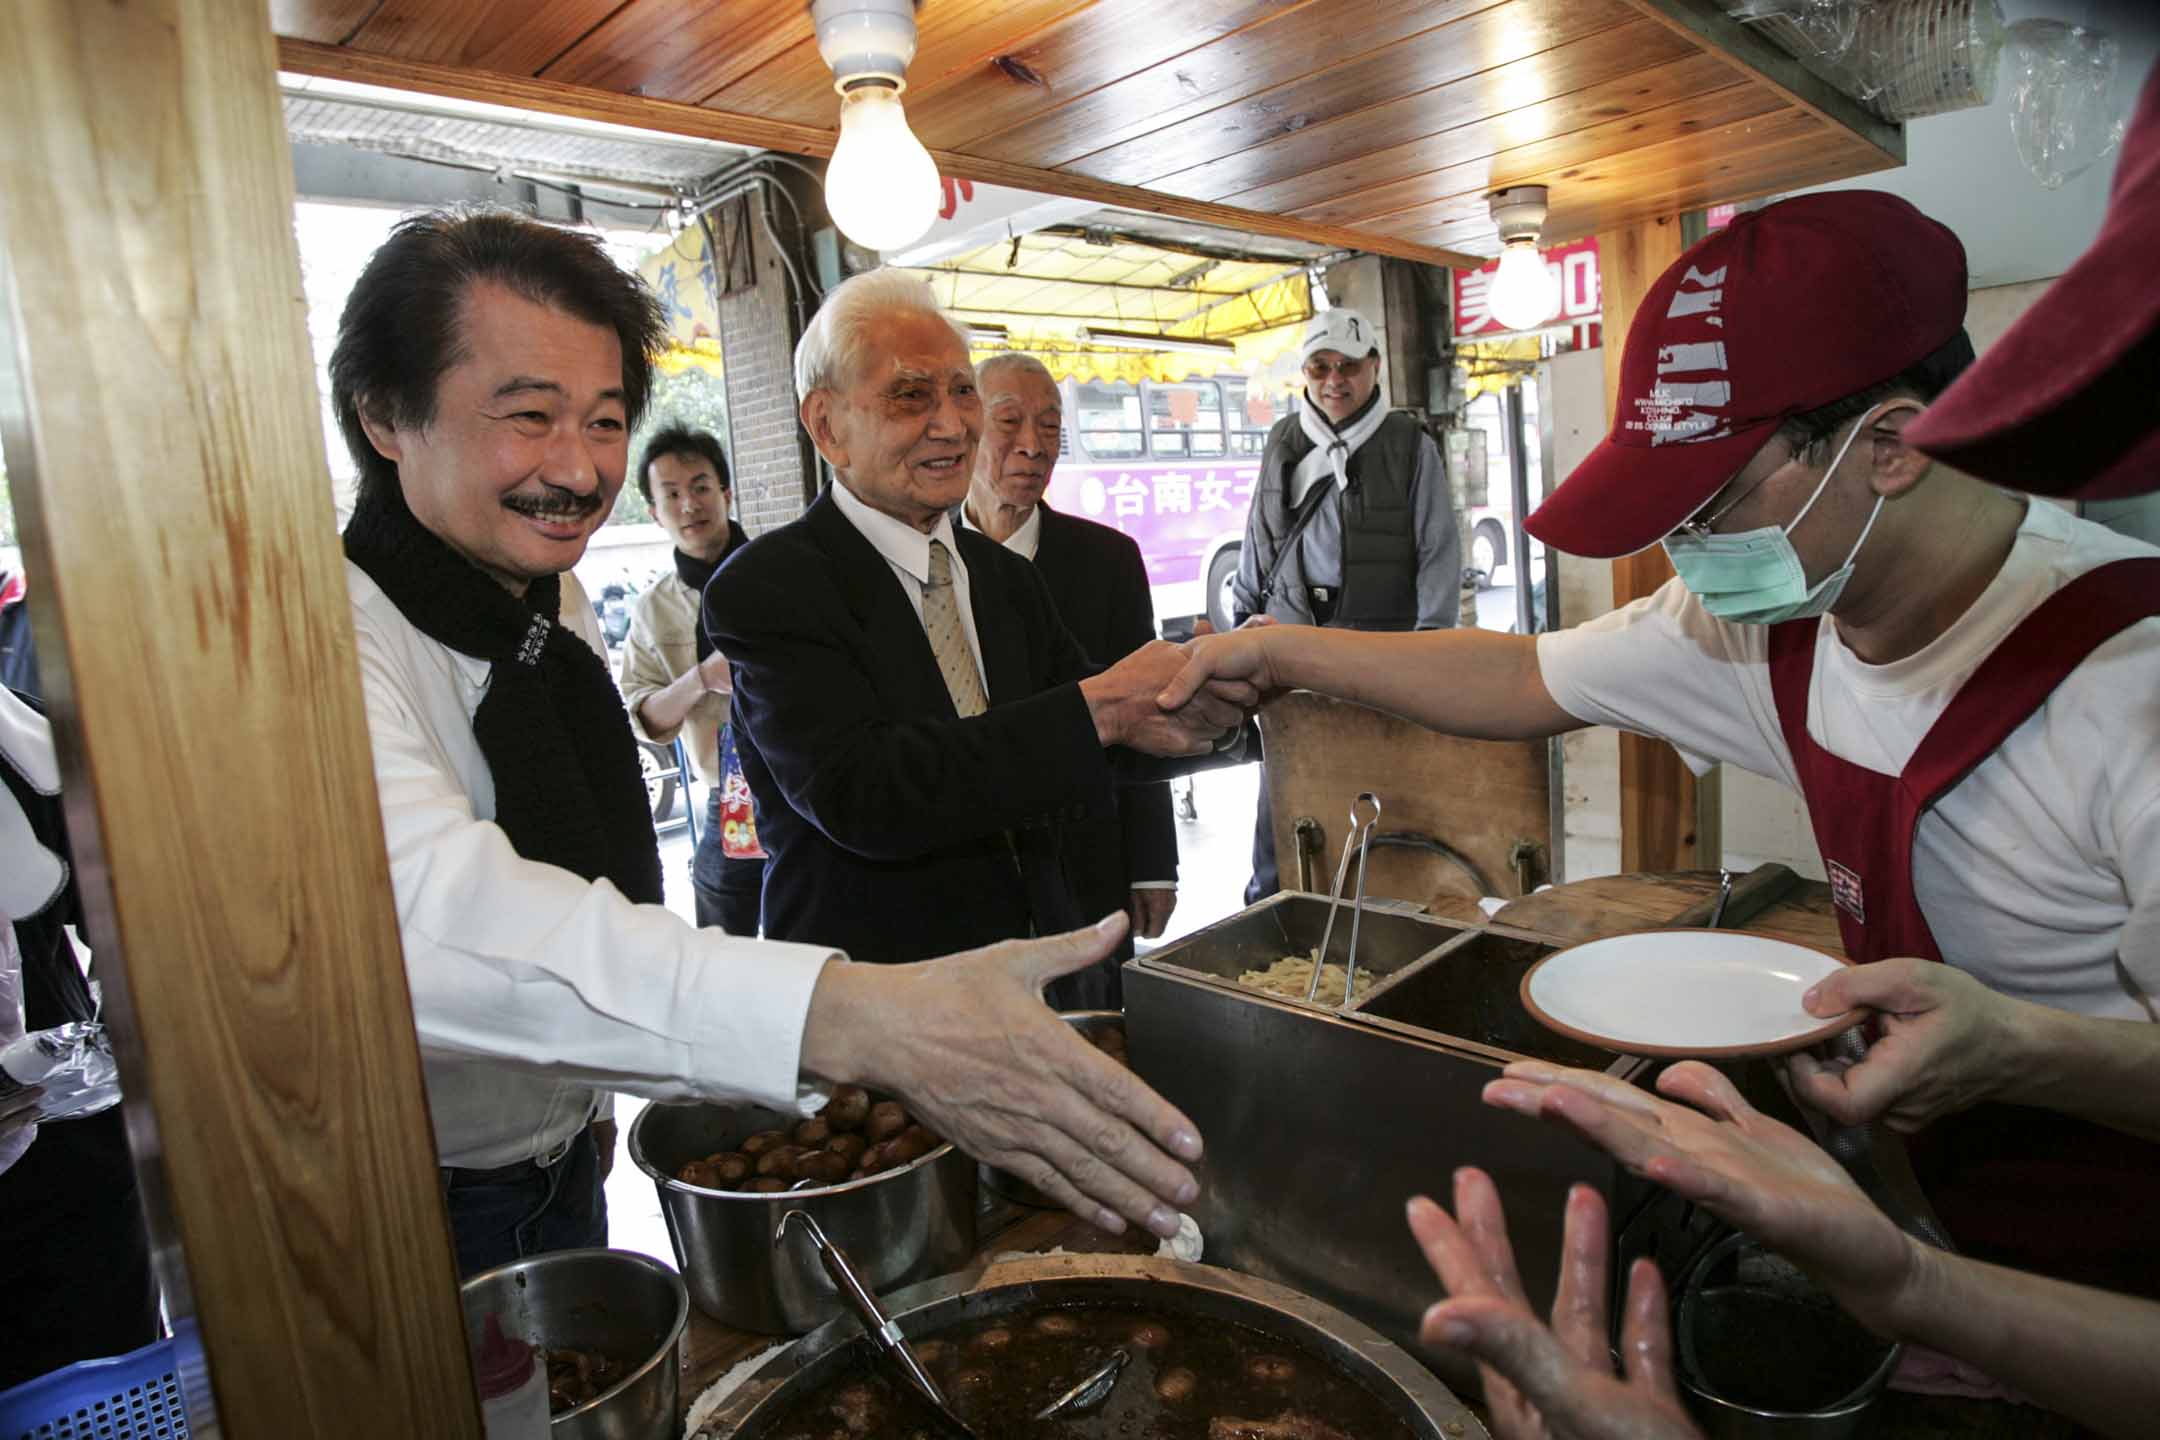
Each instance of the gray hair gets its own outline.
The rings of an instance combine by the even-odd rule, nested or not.
[[[1057,389],[1057,381],[1047,366],[1036,356],[1019,352],[1008,351],[996,354],[982,361],[975,369],[979,386],[987,387],[992,371],[1004,369],[1019,369],[1036,376],[1053,388]]]
[[[851,277],[828,292],[794,351],[794,376],[799,402],[816,389],[842,389],[855,365],[865,329],[873,317],[897,311],[911,311],[934,316],[951,328],[965,348],[968,339],[938,305],[928,282],[899,268],[882,267]]]

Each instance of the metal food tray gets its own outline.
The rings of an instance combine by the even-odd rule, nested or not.
[[[1526,968],[1556,947],[1530,933],[1365,907],[1358,967],[1382,978],[1373,989],[1339,1010],[1242,986],[1236,976],[1317,945],[1326,919],[1327,897],[1287,891],[1125,966],[1127,1052],[1136,1071],[1197,1123],[1208,1144],[1196,1214],[1209,1260],[1308,1292],[1413,1348],[1419,1319],[1440,1291],[1406,1227],[1402,1205],[1419,1192],[1449,1203],[1453,1170],[1474,1163],[1493,1175],[1512,1218],[1518,1261],[1534,1306],[1547,1307],[1558,1275],[1560,1217],[1569,1185],[1588,1182],[1608,1198],[1620,1253],[1692,1253],[1693,1241],[1675,1246],[1666,1233],[1691,1217],[1650,1203],[1660,1192],[1626,1174],[1609,1156],[1553,1126],[1484,1105],[1481,1090],[1514,1058],[1536,1058],[1597,1068],[1636,1083],[1648,1076],[1649,1061],[1591,1049],[1547,1031],[1522,1009],[1518,986]],[[1338,920],[1326,960],[1343,963],[1349,926]]]

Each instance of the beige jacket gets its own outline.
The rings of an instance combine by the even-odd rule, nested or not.
[[[692,707],[682,726],[664,730],[649,725],[640,710],[644,700],[695,666],[700,597],[671,570],[636,599],[622,649],[619,682],[635,733],[642,739],[665,745],[682,735],[697,777],[709,784],[719,781],[719,730],[728,718],[730,701],[725,695],[706,694]]]

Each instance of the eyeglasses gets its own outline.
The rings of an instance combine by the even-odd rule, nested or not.
[[[1777,472],[1773,470],[1706,517],[1689,519],[1676,526],[1672,533],[1686,535],[1700,539],[1714,535],[1717,524],[1760,488]]]
[[[1360,359],[1346,359],[1340,362],[1329,362],[1317,359],[1304,363],[1303,372],[1308,379],[1317,382],[1324,382],[1333,375],[1339,374],[1344,380],[1355,380],[1361,375],[1372,358],[1368,356]]]

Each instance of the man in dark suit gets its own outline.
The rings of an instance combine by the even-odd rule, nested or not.
[[[1093,663],[1110,665],[1157,638],[1144,559],[1135,541],[1114,528],[1057,512],[1042,501],[1061,447],[1062,409],[1058,386],[1046,367],[1032,356],[1008,353],[992,357],[976,367],[985,423],[962,523],[1034,563],[1050,591],[1059,615]],[[1131,936],[1160,937],[1176,904],[1177,842],[1168,783],[1121,787],[1114,821],[1081,822],[1066,831],[1066,868],[1075,893],[1088,915],[1125,907],[1131,919]],[[1118,961],[1131,955],[1130,937],[1096,975],[1102,1008],[1123,1008]]]
[[[1080,915],[1063,862],[1063,827],[1115,818],[1114,786],[1121,780],[1157,780],[1193,761],[1161,762],[1140,754],[1232,757],[1244,738],[1242,711],[1223,701],[1202,712],[1165,712],[1155,700],[1183,660],[1180,649],[1156,641],[1099,674],[1061,621],[1041,576],[1017,554],[952,524],[951,513],[967,492],[983,413],[966,345],[920,281],[893,270],[853,278],[830,293],[795,352],[801,421],[840,481],[798,520],[756,540],[725,562],[706,590],[704,619],[716,647],[732,659],[737,737],[769,857],[763,913],[768,937],[834,945],[860,961],[903,962],[997,940],[1062,930]]]

